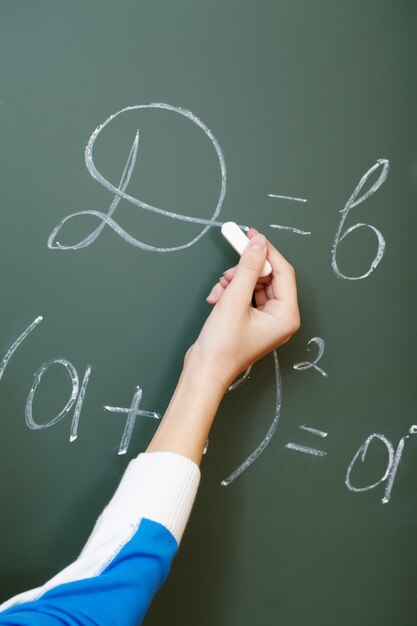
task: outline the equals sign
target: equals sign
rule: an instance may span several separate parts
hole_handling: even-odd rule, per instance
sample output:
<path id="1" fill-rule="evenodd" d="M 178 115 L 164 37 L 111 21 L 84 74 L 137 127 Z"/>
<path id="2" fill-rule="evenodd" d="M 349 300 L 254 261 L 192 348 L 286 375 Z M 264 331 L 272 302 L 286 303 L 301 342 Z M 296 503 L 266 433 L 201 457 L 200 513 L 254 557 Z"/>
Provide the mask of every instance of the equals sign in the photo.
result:
<path id="1" fill-rule="evenodd" d="M 328 454 L 325 451 L 307 446 L 302 445 L 288 442 L 285 447 L 296 451 L 316 456 L 324 457 Z M 323 431 L 310 427 L 303 425 L 299 427 L 299 428 L 308 432 L 316 435 L 323 438 L 327 437 L 327 433 Z"/>

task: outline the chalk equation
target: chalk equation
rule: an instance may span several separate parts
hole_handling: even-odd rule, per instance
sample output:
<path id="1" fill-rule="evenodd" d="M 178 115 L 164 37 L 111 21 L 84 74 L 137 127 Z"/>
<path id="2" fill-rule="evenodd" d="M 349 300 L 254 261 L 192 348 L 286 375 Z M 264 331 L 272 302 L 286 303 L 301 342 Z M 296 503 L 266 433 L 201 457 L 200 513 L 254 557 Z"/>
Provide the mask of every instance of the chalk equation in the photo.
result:
<path id="1" fill-rule="evenodd" d="M 86 209 L 69 214 L 59 221 L 50 234 L 47 243 L 50 250 L 75 251 L 93 244 L 107 226 L 128 244 L 146 251 L 159 253 L 174 252 L 195 245 L 211 228 L 220 227 L 224 224 L 219 218 L 226 195 L 227 185 L 227 172 L 225 159 L 220 144 L 210 129 L 192 111 L 161 102 L 126 107 L 109 116 L 90 136 L 85 149 L 85 164 L 90 176 L 109 192 L 111 198 L 107 210 Z M 151 109 L 181 116 L 198 128 L 204 141 L 210 142 L 217 160 L 220 181 L 218 197 L 211 216 L 207 219 L 166 210 L 143 201 L 127 192 L 137 163 L 141 138 L 139 129 L 135 133 L 118 183 L 114 184 L 103 176 L 94 162 L 94 146 L 99 136 L 115 119 L 131 113 Z M 331 266 L 337 278 L 348 280 L 361 280 L 367 278 L 377 267 L 383 258 L 385 250 L 385 240 L 382 234 L 375 226 L 363 222 L 347 225 L 351 211 L 375 194 L 385 181 L 389 171 L 389 159 L 378 159 L 360 179 L 340 213 L 340 218 L 331 247 Z M 69 442 L 73 443 L 77 438 L 84 400 L 91 380 L 92 366 L 87 365 L 81 377 L 73 364 L 60 356 L 43 363 L 34 376 L 34 381 L 28 393 L 24 414 L 26 425 L 33 430 L 40 430 L 54 426 L 72 412 Z M 412 426 L 408 434 L 404 436 L 396 446 L 382 433 L 370 434 L 357 451 L 347 469 L 345 485 L 352 493 L 371 490 L 384 483 L 386 488 L 381 502 L 388 503 L 406 440 L 417 428 Z M 201 226 L 199 233 L 190 240 L 178 245 L 169 247 L 159 247 L 140 240 L 124 229 L 114 216 L 122 199 L 140 210 L 157 214 L 169 220 L 192 223 Z M 39 422 L 34 414 L 34 399 L 45 374 L 52 367 L 63 367 L 71 382 L 71 392 L 60 412 L 50 420 Z M 337 259 L 339 245 L 358 229 L 369 229 L 376 239 L 376 251 L 368 269 L 357 275 L 347 275 L 340 270 Z M 226 487 L 239 477 L 263 452 L 273 438 L 280 421 L 282 401 L 282 383 L 277 353 L 272 351 L 276 392 L 273 418 L 267 433 L 255 449 L 221 484 Z M 129 406 L 123 407 L 105 405 L 103 410 L 125 416 L 125 425 L 117 454 L 123 455 L 127 453 L 137 417 L 142 417 L 160 420 L 161 414 L 142 408 L 143 392 L 140 386 L 136 386 Z M 377 482 L 363 486 L 353 484 L 352 471 L 357 462 L 365 463 L 369 450 L 377 441 L 386 447 L 388 458 L 386 470 Z M 325 379 L 330 376 L 321 363 L 325 350 L 324 338 L 312 336 L 306 347 L 307 352 L 316 351 L 315 358 L 294 363 L 293 369 L 301 373 L 311 369 Z M 79 220 L 86 216 L 93 216 L 98 222 L 91 232 L 75 243 L 66 244 L 57 240 L 63 236 L 67 222 Z M 293 442 L 286 442 L 286 449 L 324 459 L 328 453 L 323 449 L 328 433 L 303 423 L 298 429 L 320 438 L 321 445 L 316 448 Z M 38 316 L 11 345 L 0 362 L 0 382 L 10 360 L 18 348 L 41 322 L 43 316 Z M 272 223 L 269 228 L 286 231 L 303 237 L 312 235 L 311 231 L 303 230 L 292 226 Z M 269 193 L 267 197 L 277 201 L 287 201 L 305 204 L 309 199 L 291 195 Z M 251 370 L 250 366 L 229 388 L 228 392 L 234 392 L 249 379 Z M 248 225 L 240 224 L 241 228 L 248 230 Z"/>
<path id="2" fill-rule="evenodd" d="M 73 410 L 70 429 L 69 442 L 73 443 L 77 438 L 80 419 L 87 389 L 90 382 L 92 367 L 87 365 L 81 381 L 77 370 L 69 360 L 60 357 L 48 360 L 34 373 L 34 380 L 28 393 L 24 413 L 26 425 L 32 430 L 40 430 L 52 427 L 63 419 Z M 402 456 L 406 440 L 412 435 L 417 433 L 417 425 L 412 425 L 407 433 L 396 445 L 381 433 L 374 433 L 368 436 L 358 449 L 348 466 L 345 479 L 345 486 L 352 492 L 362 492 L 374 489 L 384 483 L 383 503 L 389 502 L 396 475 Z M 71 382 L 71 393 L 60 412 L 48 421 L 40 423 L 33 413 L 33 404 L 36 393 L 45 373 L 53 366 L 59 366 L 64 368 Z M 282 401 L 282 383 L 277 353 L 275 349 L 272 353 L 274 368 L 276 392 L 273 420 L 264 438 L 253 452 L 245 459 L 243 463 L 221 482 L 221 486 L 228 486 L 242 474 L 262 453 L 271 441 L 277 429 L 280 420 Z M 105 405 L 103 410 L 127 416 L 118 451 L 119 456 L 127 453 L 137 417 L 152 418 L 158 420 L 162 417 L 158 412 L 140 409 L 143 393 L 141 387 L 136 385 L 130 407 L 117 407 Z M 358 462 L 365 464 L 370 446 L 378 442 L 386 447 L 388 458 L 384 473 L 377 481 L 366 485 L 354 485 L 352 478 L 352 470 Z M 43 316 L 37 316 L 8 348 L 0 363 L 0 382 L 13 355 L 33 331 L 43 320 Z M 327 457 L 327 452 L 321 448 L 314 448 L 301 443 L 287 442 L 285 448 L 300 453 L 323 458 Z M 316 365 L 324 350 L 324 339 L 316 337 L 309 341 L 318 344 L 320 351 L 319 357 L 313 362 L 302 362 L 294 365 L 294 369 L 301 371 L 312 368 L 323 376 L 323 370 Z M 318 437 L 323 444 L 329 433 L 313 427 L 303 424 L 298 427 L 302 431 Z M 234 392 L 250 378 L 251 365 L 239 378 L 230 385 L 228 392 Z"/>
<path id="3" fill-rule="evenodd" d="M 227 173 L 224 155 L 217 139 L 208 127 L 192 112 L 184 108 L 163 103 L 128 106 L 111 115 L 94 130 L 87 143 L 85 150 L 85 165 L 91 176 L 111 194 L 112 200 L 106 212 L 92 209 L 75 212 L 65 217 L 54 227 L 47 241 L 48 248 L 56 250 L 78 250 L 94 243 L 106 225 L 130 245 L 152 252 L 173 252 L 187 248 L 195 244 L 213 227 L 221 227 L 224 223 L 218 220 L 226 194 L 227 182 Z M 126 160 L 119 183 L 116 185 L 105 178 L 95 165 L 94 156 L 94 146 L 99 136 L 115 119 L 132 112 L 148 109 L 167 111 L 184 117 L 197 126 L 213 146 L 218 163 L 220 176 L 220 191 L 214 211 L 209 219 L 185 215 L 158 207 L 145 202 L 126 192 L 137 161 L 140 144 L 140 131 L 137 130 Z M 389 169 L 389 160 L 380 159 L 363 175 L 343 209 L 331 250 L 331 267 L 338 278 L 349 280 L 358 280 L 366 278 L 373 272 L 382 260 L 385 249 L 385 240 L 382 234 L 375 226 L 360 222 L 346 228 L 346 222 L 352 209 L 365 201 L 379 189 L 386 180 Z M 201 231 L 189 241 L 180 245 L 169 247 L 159 247 L 143 242 L 129 233 L 112 217 L 122 199 L 139 209 L 161 215 L 168 219 L 198 224 L 202 226 Z M 360 275 L 352 276 L 344 274 L 339 268 L 337 261 L 337 253 L 339 244 L 355 231 L 364 228 L 370 229 L 377 239 L 377 250 L 369 268 Z M 92 216 L 100 222 L 88 236 L 73 244 L 61 244 L 57 239 L 65 224 L 72 220 L 80 219 L 84 216 Z M 271 228 L 287 231 L 304 236 L 313 234 L 311 232 L 281 224 L 270 224 Z M 308 199 L 271 193 L 267 196 L 274 199 L 305 203 Z M 368 189 L 366 187 L 373 175 L 378 175 L 377 179 Z M 248 225 L 240 225 L 243 229 L 248 229 Z"/>

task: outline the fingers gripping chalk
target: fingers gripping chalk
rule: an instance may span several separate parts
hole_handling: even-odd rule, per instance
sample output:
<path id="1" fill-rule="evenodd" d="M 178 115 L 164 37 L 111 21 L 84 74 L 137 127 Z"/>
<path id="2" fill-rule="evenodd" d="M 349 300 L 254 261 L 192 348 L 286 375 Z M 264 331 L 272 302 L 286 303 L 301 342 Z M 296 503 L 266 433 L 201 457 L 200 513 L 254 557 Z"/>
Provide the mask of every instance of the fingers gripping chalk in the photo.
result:
<path id="1" fill-rule="evenodd" d="M 250 240 L 235 222 L 230 221 L 223 224 L 221 228 L 221 232 L 224 237 L 236 251 L 240 256 L 248 244 Z M 272 268 L 269 262 L 266 260 L 260 276 L 264 277 L 272 273 Z"/>

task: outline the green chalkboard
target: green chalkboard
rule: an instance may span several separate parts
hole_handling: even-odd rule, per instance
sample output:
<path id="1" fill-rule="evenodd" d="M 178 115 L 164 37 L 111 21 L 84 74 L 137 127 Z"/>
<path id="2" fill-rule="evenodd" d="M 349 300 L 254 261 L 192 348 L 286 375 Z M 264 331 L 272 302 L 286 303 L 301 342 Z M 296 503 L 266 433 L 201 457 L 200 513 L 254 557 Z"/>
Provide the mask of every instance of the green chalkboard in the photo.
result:
<path id="1" fill-rule="evenodd" d="M 330 1 L 132 0 L 3 0 L 0 5 L 0 361 L 0 460 L 2 512 L 0 518 L 0 599 L 40 584 L 75 558 L 131 458 L 146 449 L 176 384 L 185 350 L 194 341 L 210 309 L 204 299 L 222 271 L 236 262 L 236 255 L 221 238 L 219 225 L 228 220 L 258 228 L 284 253 L 297 270 L 302 326 L 293 340 L 255 365 L 242 382 L 225 396 L 212 432 L 195 509 L 170 576 L 145 620 L 146 625 L 287 626 L 370 626 L 415 625 L 417 618 L 417 462 L 416 369 L 417 5 L 411 0 Z M 143 393 L 131 438 L 124 436 L 132 399 Z M 257 449 L 269 431 L 270 443 L 238 477 L 233 472 Z"/>

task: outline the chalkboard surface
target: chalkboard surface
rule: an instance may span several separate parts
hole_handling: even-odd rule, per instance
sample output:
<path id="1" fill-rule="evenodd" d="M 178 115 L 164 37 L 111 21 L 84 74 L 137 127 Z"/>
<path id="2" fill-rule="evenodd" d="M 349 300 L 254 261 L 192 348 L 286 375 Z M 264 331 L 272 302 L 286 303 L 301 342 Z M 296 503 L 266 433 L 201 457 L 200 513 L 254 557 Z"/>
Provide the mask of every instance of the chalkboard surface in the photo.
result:
<path id="1" fill-rule="evenodd" d="M 204 299 L 222 271 L 235 263 L 236 255 L 221 238 L 219 226 L 226 220 L 257 227 L 286 255 L 297 271 L 303 327 L 292 341 L 257 364 L 224 399 L 211 436 L 196 505 L 172 572 L 145 620 L 147 626 L 167 624 L 233 626 L 266 625 L 412 626 L 417 620 L 416 264 L 417 108 L 417 5 L 412 0 L 320 1 L 101 1 L 4 0 L 0 7 L 0 188 L 1 192 L 0 457 L 2 512 L 0 518 L 0 599 L 43 582 L 77 556 L 97 516 L 111 496 L 129 460 L 146 448 L 173 391 L 186 352 L 210 310 Z M 256 459 L 242 472 L 235 470 L 258 449 Z M 128 411 L 141 393 L 138 413 Z"/>

